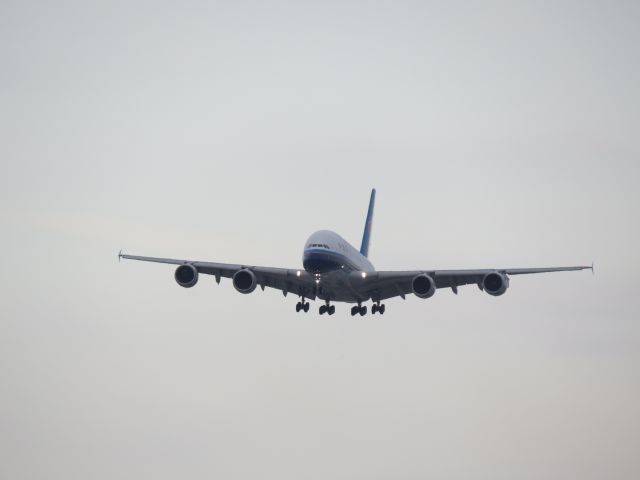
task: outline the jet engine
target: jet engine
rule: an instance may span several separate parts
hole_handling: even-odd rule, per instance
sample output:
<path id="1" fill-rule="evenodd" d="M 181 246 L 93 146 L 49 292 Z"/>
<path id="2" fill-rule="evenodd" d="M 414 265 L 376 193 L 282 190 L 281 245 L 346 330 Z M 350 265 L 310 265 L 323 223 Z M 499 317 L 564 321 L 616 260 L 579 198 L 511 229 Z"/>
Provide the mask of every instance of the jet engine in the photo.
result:
<path id="1" fill-rule="evenodd" d="M 424 299 L 429 298 L 434 295 L 436 290 L 436 286 L 434 280 L 429 275 L 423 274 L 419 274 L 413 278 L 412 283 L 412 289 L 414 294 L 418 297 Z"/>
<path id="2" fill-rule="evenodd" d="M 194 266 L 189 264 L 181 265 L 176 269 L 174 276 L 177 283 L 181 286 L 185 288 L 190 288 L 194 286 L 198 281 L 198 272 Z"/>
<path id="3" fill-rule="evenodd" d="M 509 285 L 509 278 L 505 275 L 501 273 L 495 272 L 486 274 L 482 281 L 482 286 L 485 291 L 489 294 L 493 296 L 499 296 L 505 293 Z"/>
<path id="4" fill-rule="evenodd" d="M 248 269 L 243 269 L 238 271 L 234 274 L 232 279 L 234 288 L 239 292 L 245 294 L 250 293 L 254 291 L 257 285 L 257 280 L 254 273 Z"/>

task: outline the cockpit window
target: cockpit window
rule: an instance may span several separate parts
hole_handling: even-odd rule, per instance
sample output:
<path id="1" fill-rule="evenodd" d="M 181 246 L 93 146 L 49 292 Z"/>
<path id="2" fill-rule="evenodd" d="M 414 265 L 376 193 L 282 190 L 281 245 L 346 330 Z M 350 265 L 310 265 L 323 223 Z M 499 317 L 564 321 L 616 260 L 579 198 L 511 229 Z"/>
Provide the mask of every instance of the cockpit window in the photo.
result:
<path id="1" fill-rule="evenodd" d="M 325 244 L 309 244 L 307 248 L 315 248 L 313 247 L 329 249 L 329 246 Z"/>

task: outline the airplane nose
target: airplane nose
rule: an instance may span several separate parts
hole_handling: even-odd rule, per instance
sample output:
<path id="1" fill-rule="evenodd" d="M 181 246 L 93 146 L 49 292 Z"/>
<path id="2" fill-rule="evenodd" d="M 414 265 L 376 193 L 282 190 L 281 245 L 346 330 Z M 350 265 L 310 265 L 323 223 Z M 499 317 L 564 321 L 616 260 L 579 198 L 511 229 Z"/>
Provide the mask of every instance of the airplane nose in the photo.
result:
<path id="1" fill-rule="evenodd" d="M 313 273 L 324 273 L 339 269 L 342 267 L 331 255 L 330 252 L 308 252 L 310 251 L 304 253 L 303 262 L 304 269 L 308 272 Z"/>

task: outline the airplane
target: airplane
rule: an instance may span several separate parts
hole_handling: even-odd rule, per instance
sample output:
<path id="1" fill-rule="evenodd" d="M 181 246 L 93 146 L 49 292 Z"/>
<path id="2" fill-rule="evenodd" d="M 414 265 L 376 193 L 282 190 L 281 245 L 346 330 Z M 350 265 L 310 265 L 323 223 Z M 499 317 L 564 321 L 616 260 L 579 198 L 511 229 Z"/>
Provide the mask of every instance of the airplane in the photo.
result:
<path id="1" fill-rule="evenodd" d="M 352 303 L 351 316 L 367 314 L 366 302 L 372 300 L 371 314 L 385 314 L 384 300 L 399 296 L 403 299 L 412 294 L 421 299 L 431 298 L 437 289 L 450 288 L 456 295 L 460 286 L 474 284 L 481 290 L 492 296 L 502 296 L 509 288 L 510 276 L 526 274 L 593 269 L 593 265 L 585 266 L 534 268 L 514 268 L 446 270 L 376 271 L 369 259 L 369 249 L 372 227 L 376 190 L 372 188 L 361 245 L 359 250 L 335 232 L 327 230 L 316 231 L 306 241 L 303 251 L 303 269 L 293 269 L 185 260 L 131 255 L 119 253 L 118 258 L 177 265 L 174 276 L 177 284 L 185 288 L 191 288 L 197 284 L 200 274 L 212 275 L 219 285 L 221 277 L 230 278 L 235 289 L 242 294 L 252 293 L 258 286 L 263 290 L 268 287 L 282 291 L 285 297 L 290 293 L 298 296 L 300 300 L 296 305 L 296 312 L 309 312 L 309 300 L 325 301 L 319 308 L 319 314 L 334 315 L 335 307 L 332 302 Z"/>

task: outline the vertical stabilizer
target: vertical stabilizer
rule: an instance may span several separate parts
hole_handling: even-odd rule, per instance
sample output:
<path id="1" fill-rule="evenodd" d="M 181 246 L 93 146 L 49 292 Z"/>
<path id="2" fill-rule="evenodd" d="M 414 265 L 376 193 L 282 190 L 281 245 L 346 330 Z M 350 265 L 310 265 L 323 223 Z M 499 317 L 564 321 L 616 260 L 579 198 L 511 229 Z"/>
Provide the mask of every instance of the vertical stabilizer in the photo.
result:
<path id="1" fill-rule="evenodd" d="M 366 257 L 368 257 L 371 232 L 373 219 L 373 215 L 375 200 L 376 191 L 374 187 L 371 192 L 370 200 L 365 224 L 360 253 Z"/>

